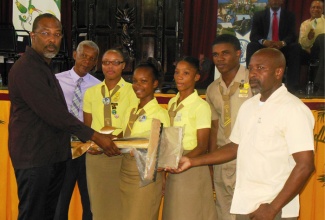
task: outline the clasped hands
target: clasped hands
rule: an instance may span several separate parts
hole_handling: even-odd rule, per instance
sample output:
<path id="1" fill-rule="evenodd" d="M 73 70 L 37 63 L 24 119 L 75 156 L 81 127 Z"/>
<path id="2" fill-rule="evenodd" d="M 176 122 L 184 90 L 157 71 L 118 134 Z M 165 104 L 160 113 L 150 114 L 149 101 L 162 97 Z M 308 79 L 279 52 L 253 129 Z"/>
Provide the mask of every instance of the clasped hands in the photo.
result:
<path id="1" fill-rule="evenodd" d="M 268 47 L 266 48 L 270 48 L 281 49 L 283 46 L 284 48 L 284 43 L 281 41 L 280 41 L 264 40 L 263 42 L 263 46 Z"/>
<path id="2" fill-rule="evenodd" d="M 90 148 L 87 152 L 94 155 L 105 153 L 108 156 L 116 156 L 121 154 L 120 150 L 119 149 L 112 140 L 116 138 L 116 136 L 115 135 L 109 134 L 103 134 L 95 131 L 92 137 L 92 139 L 101 149 L 101 150 Z"/>
<path id="3" fill-rule="evenodd" d="M 308 34 L 308 39 L 311 40 L 315 37 L 315 33 L 314 29 L 310 29 L 309 33 Z"/>

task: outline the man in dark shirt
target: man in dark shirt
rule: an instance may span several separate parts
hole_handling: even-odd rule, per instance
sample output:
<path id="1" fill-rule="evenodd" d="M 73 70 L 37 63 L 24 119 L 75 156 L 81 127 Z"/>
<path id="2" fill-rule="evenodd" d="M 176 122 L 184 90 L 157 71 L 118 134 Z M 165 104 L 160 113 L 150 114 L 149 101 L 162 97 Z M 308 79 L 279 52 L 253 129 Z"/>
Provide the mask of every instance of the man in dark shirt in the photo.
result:
<path id="1" fill-rule="evenodd" d="M 24 54 L 13 66 L 9 74 L 9 82 L 8 86 L 11 103 L 9 127 L 9 151 L 17 180 L 19 203 L 19 214 L 18 219 L 53 219 L 55 210 L 65 173 L 66 161 L 71 158 L 70 135 L 73 134 L 83 141 L 92 140 L 101 147 L 108 156 L 119 154 L 119 150 L 109 137 L 99 133 L 86 126 L 72 115 L 68 111 L 62 90 L 49 65 L 52 59 L 59 51 L 62 35 L 62 26 L 59 20 L 51 14 L 42 14 L 35 19 L 30 35 L 32 40 L 32 47 L 27 47 Z"/>

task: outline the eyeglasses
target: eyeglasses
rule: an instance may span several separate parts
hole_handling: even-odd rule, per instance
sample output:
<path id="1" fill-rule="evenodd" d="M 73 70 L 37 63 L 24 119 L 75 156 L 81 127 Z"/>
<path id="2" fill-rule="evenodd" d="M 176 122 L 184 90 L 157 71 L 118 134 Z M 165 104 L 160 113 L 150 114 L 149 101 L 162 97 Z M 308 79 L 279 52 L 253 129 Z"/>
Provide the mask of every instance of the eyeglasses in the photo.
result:
<path id="1" fill-rule="evenodd" d="M 61 33 L 56 33 L 52 34 L 52 33 L 45 31 L 41 31 L 43 32 L 34 32 L 35 34 L 39 34 L 43 37 L 45 38 L 49 38 L 50 36 L 54 36 L 56 38 L 62 38 L 63 36 L 63 34 Z"/>
<path id="2" fill-rule="evenodd" d="M 116 61 L 102 61 L 102 65 L 107 66 L 110 64 L 112 64 L 114 66 L 118 66 L 122 63 L 124 63 L 124 61 L 120 61 L 114 60 Z"/>

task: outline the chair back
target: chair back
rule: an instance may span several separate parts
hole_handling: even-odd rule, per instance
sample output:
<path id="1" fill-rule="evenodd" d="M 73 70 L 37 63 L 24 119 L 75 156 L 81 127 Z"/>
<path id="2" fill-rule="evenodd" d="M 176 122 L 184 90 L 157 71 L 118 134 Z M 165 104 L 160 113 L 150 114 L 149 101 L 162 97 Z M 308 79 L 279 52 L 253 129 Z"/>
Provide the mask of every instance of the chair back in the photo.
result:
<path id="1" fill-rule="evenodd" d="M 31 41 L 29 33 L 27 30 L 16 30 L 16 36 L 15 40 L 16 46 L 16 54 L 17 56 L 21 56 L 25 51 L 26 50 L 26 46 L 31 46 Z"/>
<path id="2" fill-rule="evenodd" d="M 5 23 L 1 23 L 0 26 L 0 53 L 2 56 L 9 57 L 15 56 L 16 48 L 15 40 L 16 36 L 15 30 L 13 24 Z"/>

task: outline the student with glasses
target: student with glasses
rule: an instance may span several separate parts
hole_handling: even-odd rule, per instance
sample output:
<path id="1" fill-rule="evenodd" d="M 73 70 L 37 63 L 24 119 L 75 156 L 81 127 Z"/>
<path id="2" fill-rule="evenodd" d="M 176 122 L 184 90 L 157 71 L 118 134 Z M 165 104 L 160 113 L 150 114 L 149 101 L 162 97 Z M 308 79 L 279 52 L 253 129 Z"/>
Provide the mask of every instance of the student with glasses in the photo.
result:
<path id="1" fill-rule="evenodd" d="M 84 112 L 84 121 L 86 125 L 91 126 L 94 130 L 99 131 L 105 126 L 112 126 L 117 128 L 112 135 L 119 135 L 122 131 L 122 120 L 126 117 L 125 112 L 128 107 L 137 104 L 138 100 L 133 91 L 131 84 L 125 81 L 122 77 L 122 72 L 125 67 L 125 62 L 124 57 L 121 51 L 117 49 L 109 49 L 104 54 L 102 58 L 102 70 L 105 77 L 103 82 L 88 89 L 85 94 L 83 110 Z M 87 181 L 93 219 L 121 219 L 121 205 L 119 183 L 120 170 L 122 159 L 122 155 L 116 155 L 108 157 L 100 151 L 93 149 L 88 151 L 86 158 L 86 165 Z"/>

